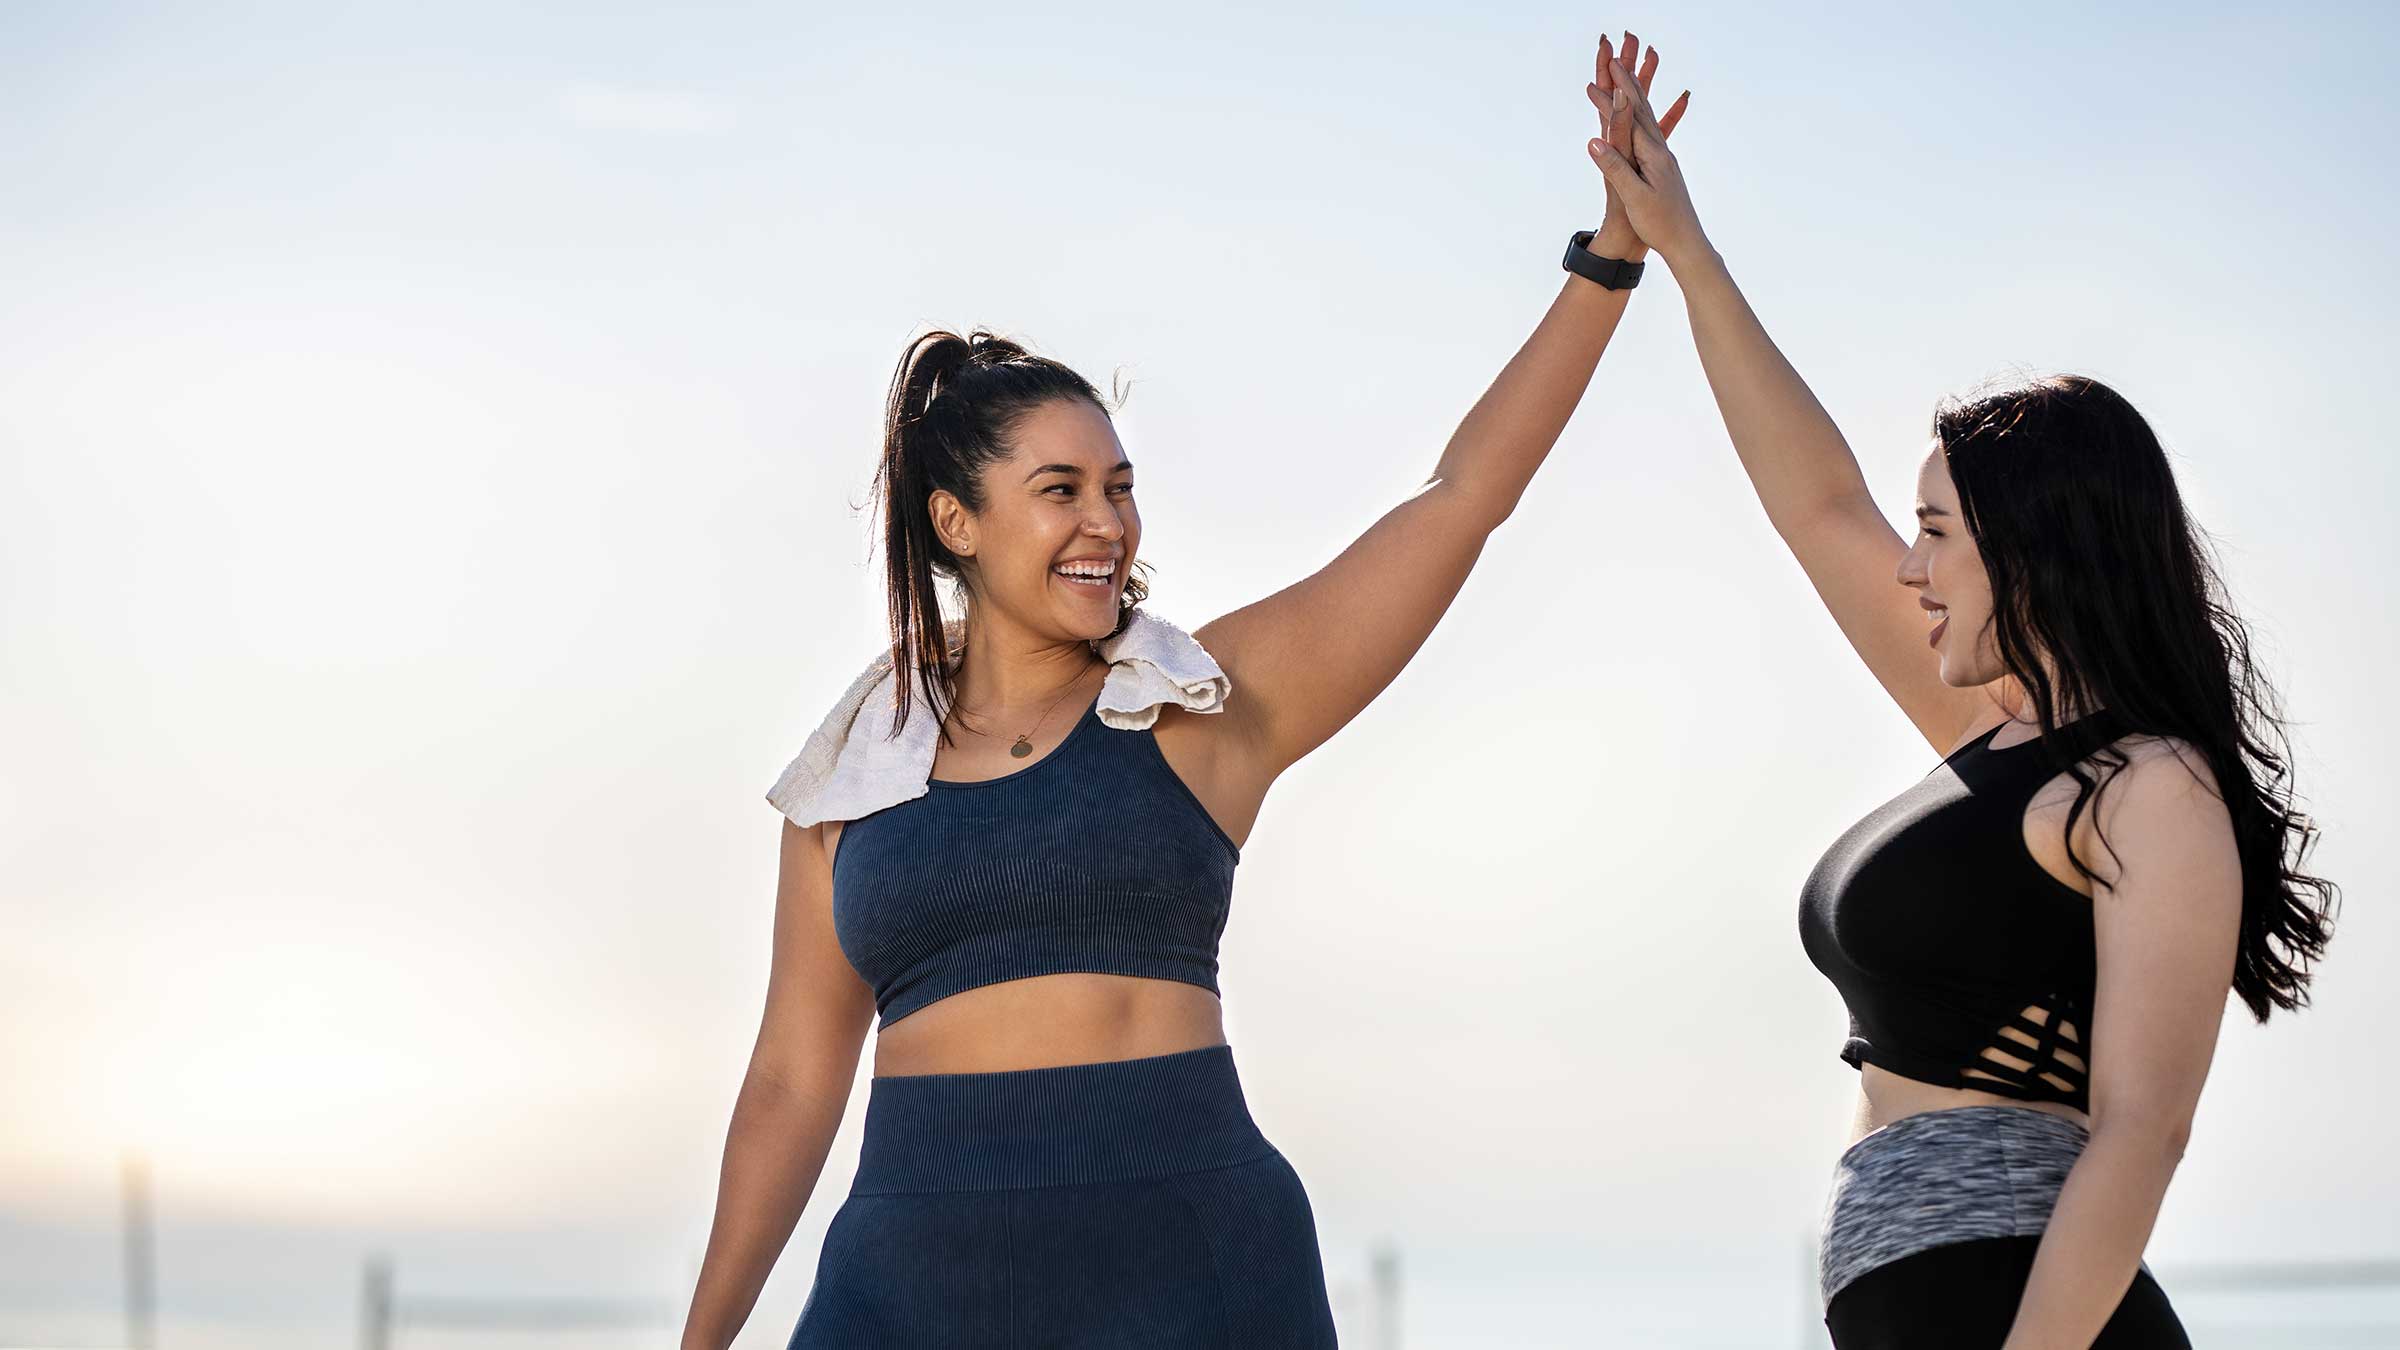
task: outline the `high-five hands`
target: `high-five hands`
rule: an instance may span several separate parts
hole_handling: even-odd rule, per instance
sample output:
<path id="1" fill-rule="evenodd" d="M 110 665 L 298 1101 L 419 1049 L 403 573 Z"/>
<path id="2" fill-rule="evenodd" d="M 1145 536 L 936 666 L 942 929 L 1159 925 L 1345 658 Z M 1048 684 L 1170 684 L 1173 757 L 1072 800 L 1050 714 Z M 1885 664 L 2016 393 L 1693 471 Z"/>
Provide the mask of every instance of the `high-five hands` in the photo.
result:
<path id="1" fill-rule="evenodd" d="M 1586 146 L 1607 182 L 1607 217 L 1590 247 L 1597 253 L 1630 246 L 1635 252 L 1606 252 L 1610 257 L 1632 258 L 1653 247 L 1670 261 L 1686 249 L 1706 244 L 1677 163 L 1666 142 L 1690 105 L 1689 91 L 1682 93 L 1662 118 L 1653 114 L 1648 97 L 1660 59 L 1656 47 L 1644 53 L 1637 37 L 1628 31 L 1618 49 L 1603 38 L 1595 58 L 1595 79 L 1585 92 L 1602 119 L 1602 135 Z"/>

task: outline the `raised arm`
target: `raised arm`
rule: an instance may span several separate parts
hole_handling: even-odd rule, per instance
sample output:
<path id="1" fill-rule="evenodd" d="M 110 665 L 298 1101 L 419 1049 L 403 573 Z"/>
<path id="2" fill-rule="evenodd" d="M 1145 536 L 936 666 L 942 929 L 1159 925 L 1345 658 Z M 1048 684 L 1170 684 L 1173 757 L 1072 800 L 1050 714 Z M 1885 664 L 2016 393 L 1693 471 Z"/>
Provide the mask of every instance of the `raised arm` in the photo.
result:
<path id="1" fill-rule="evenodd" d="M 1915 597 L 1894 581 L 1907 544 L 1876 507 L 1854 456 L 1837 427 L 1768 335 L 1701 227 L 1677 163 L 1651 114 L 1644 89 L 1618 65 L 1609 86 L 1592 94 L 1614 132 L 1620 122 L 1631 132 L 1632 154 L 1598 141 L 1591 150 L 1637 232 L 1670 265 L 1686 300 L 1695 345 L 1736 451 L 1773 526 L 1787 544 L 1854 649 L 1921 734 L 1938 750 L 1951 750 L 1990 703 L 1980 690 L 1943 684 L 1938 658 L 1926 642 L 1927 620 Z"/>
<path id="2" fill-rule="evenodd" d="M 1323 568 L 1282 591 L 1207 624 L 1195 634 L 1223 663 L 1236 686 L 1223 729 L 1247 749 L 1243 757 L 1259 787 L 1343 727 L 1396 677 L 1429 635 L 1460 589 L 1492 531 L 1510 515 L 1573 412 L 1623 313 L 1630 293 L 1570 275 L 1536 329 L 1458 426 L 1426 481 Z M 1637 261 L 1646 251 L 1613 202 L 1587 249 L 1601 257 Z M 1631 64 L 1640 46 L 1628 33 L 1622 57 Z M 1660 133 L 1670 132 L 1684 105 L 1680 101 Z M 1655 75 L 1656 52 L 1643 67 L 1645 80 Z"/>
<path id="3" fill-rule="evenodd" d="M 874 1009 L 873 994 L 846 961 L 833 934 L 827 826 L 802 828 L 787 821 L 782 827 L 772 963 L 761 1028 L 732 1114 L 711 1231 L 681 1341 L 681 1350 L 723 1350 L 733 1342 L 808 1201 L 841 1120 Z"/>

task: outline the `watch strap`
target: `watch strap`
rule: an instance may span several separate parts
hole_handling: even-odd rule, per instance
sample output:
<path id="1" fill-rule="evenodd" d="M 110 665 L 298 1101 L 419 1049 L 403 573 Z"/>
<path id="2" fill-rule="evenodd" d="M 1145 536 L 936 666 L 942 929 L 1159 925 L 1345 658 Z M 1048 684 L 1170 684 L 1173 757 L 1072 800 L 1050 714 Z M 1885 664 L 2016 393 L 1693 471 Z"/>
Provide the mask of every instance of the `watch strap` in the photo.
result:
<path id="1" fill-rule="evenodd" d="M 1564 269 L 1612 290 L 1630 289 L 1637 285 L 1644 270 L 1643 263 L 1601 257 L 1590 252 L 1588 246 L 1596 232 L 1582 229 L 1572 236 L 1562 263 Z"/>

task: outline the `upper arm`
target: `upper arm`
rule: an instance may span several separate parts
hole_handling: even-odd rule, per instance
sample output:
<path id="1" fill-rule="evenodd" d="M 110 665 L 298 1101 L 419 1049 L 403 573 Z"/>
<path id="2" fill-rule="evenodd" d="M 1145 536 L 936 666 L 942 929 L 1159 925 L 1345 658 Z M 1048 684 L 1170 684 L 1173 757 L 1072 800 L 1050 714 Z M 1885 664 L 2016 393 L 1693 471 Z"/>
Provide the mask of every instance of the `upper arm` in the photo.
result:
<path id="1" fill-rule="evenodd" d="M 1255 768 L 1268 780 L 1346 725 L 1393 680 L 1422 645 L 1461 588 L 1499 517 L 1480 503 L 1438 479 L 1387 513 L 1322 569 L 1280 591 L 1204 625 L 1194 633 L 1226 669 L 1235 691 L 1223 715 Z"/>
<path id="2" fill-rule="evenodd" d="M 800 827 L 787 819 L 782 824 L 770 974 L 762 1023 L 752 1058 L 751 1071 L 787 1081 L 825 1079 L 846 1092 L 874 1012 L 874 995 L 840 950 L 833 925 L 831 865 L 823 826 Z"/>
<path id="3" fill-rule="evenodd" d="M 1935 750 L 1946 753 L 1956 748 L 1980 717 L 1993 706 L 1982 687 L 1955 688 L 1941 681 L 1939 658 L 1927 641 L 1930 624 L 1914 593 L 1895 579 L 1908 546 L 1864 492 L 1830 502 L 1776 525 L 1838 626 L 1879 683 Z"/>
<path id="4" fill-rule="evenodd" d="M 2158 740 L 2136 748 L 2099 797 L 2093 813 L 2101 842 L 2085 852 L 2101 875 L 2093 890 L 2098 979 L 2093 1015 L 2092 1105 L 2095 1128 L 2128 1124 L 2160 1131 L 2180 1146 L 2208 1071 L 2232 980 L 2241 919 L 2242 873 L 2229 815 L 2205 766 L 2189 748 Z"/>

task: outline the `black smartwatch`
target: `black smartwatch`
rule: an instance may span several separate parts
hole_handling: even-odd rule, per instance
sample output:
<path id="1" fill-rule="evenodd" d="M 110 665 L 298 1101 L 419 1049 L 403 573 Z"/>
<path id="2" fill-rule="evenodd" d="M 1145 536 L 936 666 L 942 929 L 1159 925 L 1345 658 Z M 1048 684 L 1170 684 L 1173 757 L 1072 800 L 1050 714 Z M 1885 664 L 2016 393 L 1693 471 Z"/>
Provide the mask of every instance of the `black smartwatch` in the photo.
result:
<path id="1" fill-rule="evenodd" d="M 1562 264 L 1564 269 L 1612 290 L 1628 290 L 1637 285 L 1644 269 L 1644 263 L 1603 258 L 1588 252 L 1588 246 L 1596 231 L 1584 230 L 1573 233 Z"/>

